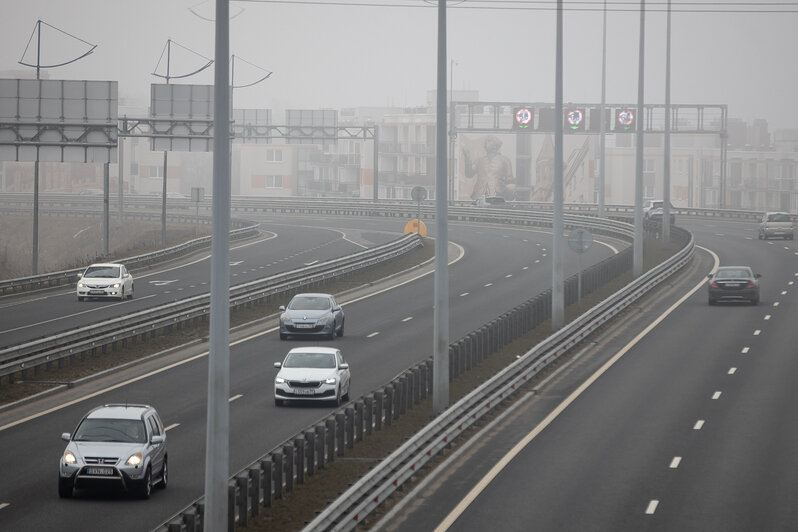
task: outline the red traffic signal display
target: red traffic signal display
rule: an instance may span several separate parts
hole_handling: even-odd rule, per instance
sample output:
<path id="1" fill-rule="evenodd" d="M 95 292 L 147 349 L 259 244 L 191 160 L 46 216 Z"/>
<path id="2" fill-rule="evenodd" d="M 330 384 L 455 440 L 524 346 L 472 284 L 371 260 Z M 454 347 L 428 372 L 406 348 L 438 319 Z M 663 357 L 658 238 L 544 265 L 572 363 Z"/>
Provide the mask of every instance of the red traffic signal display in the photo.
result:
<path id="1" fill-rule="evenodd" d="M 513 130 L 529 131 L 533 131 L 533 113 L 532 108 L 528 107 L 514 108 L 513 125 Z"/>
<path id="2" fill-rule="evenodd" d="M 621 109 L 617 109 L 615 117 L 615 131 L 634 131 L 636 127 L 636 120 L 635 112 L 630 109 L 625 108 Z"/>
<path id="3" fill-rule="evenodd" d="M 567 132 L 585 131 L 585 109 L 571 108 L 566 110 L 564 116 L 564 130 Z"/>

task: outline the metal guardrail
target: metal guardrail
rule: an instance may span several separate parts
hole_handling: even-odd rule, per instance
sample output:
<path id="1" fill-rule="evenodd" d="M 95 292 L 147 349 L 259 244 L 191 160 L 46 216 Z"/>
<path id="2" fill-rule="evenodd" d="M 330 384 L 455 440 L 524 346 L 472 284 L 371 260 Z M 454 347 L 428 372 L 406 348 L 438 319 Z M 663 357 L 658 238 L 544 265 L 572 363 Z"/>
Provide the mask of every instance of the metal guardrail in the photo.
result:
<path id="1" fill-rule="evenodd" d="M 77 282 L 77 275 L 83 271 L 85 267 L 75 269 L 52 272 L 31 276 L 4 280 L 0 280 L 0 295 L 36 288 L 48 287 Z M 128 269 L 133 270 L 145 267 L 157 262 L 168 260 L 201 248 L 210 246 L 212 236 L 198 238 L 161 250 L 114 261 L 125 264 Z M 247 237 L 257 233 L 259 224 L 244 220 L 236 219 L 231 222 L 237 228 L 230 231 L 230 238 L 235 239 Z M 169 215 L 166 221 L 174 223 L 188 223 L 196 221 L 196 217 L 177 216 Z M 140 214 L 126 215 L 126 219 L 133 218 L 152 218 L 147 214 Z M 83 212 L 81 216 L 98 216 L 102 213 Z M 75 211 L 61 211 L 61 214 L 75 216 Z M 207 224 L 211 222 L 210 218 L 206 218 L 202 221 Z"/>
<path id="2" fill-rule="evenodd" d="M 354 530 L 357 525 L 456 438 L 518 390 L 533 376 L 568 352 L 594 331 L 687 264 L 694 254 L 694 242 L 691 235 L 688 243 L 675 255 L 626 286 L 535 346 L 506 368 L 453 405 L 376 466 L 318 515 L 304 530 L 308 532 Z"/>
<path id="3" fill-rule="evenodd" d="M 178 300 L 174 302 L 44 338 L 5 348 L 0 350 L 0 377 L 23 371 L 92 349 L 103 346 L 207 315 L 210 309 L 210 293 Z M 315 284 L 334 277 L 343 275 L 394 258 L 423 244 L 418 234 L 409 234 L 392 242 L 337 259 L 230 287 L 230 308 L 243 305 L 296 288 Z"/>

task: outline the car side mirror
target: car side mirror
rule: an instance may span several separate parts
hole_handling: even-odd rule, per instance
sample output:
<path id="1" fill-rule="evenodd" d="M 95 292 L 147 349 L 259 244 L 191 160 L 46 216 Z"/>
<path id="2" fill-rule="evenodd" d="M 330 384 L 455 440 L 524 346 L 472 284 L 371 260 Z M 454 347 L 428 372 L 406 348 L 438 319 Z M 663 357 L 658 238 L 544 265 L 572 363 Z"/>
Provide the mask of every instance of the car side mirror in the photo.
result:
<path id="1" fill-rule="evenodd" d="M 82 273 L 78 273 L 77 276 L 78 279 L 81 279 L 82 277 Z"/>
<path id="2" fill-rule="evenodd" d="M 279 362 L 275 362 L 274 364 L 274 368 L 276 369 L 280 369 L 281 367 L 281 363 Z"/>
<path id="3" fill-rule="evenodd" d="M 67 442 L 69 442 L 71 438 L 71 437 L 70 433 L 66 433 L 66 432 L 61 434 L 61 439 Z"/>
<path id="4" fill-rule="evenodd" d="M 341 306 L 339 305 L 335 305 L 337 306 L 334 306 L 332 310 L 337 312 L 341 310 Z"/>
<path id="5" fill-rule="evenodd" d="M 757 279 L 762 277 L 763 276 L 759 273 L 756 273 L 755 275 L 755 279 L 756 277 Z"/>
<path id="6" fill-rule="evenodd" d="M 349 369 L 349 365 L 348 363 L 344 363 L 339 366 L 339 369 L 343 370 L 347 370 Z"/>
<path id="7" fill-rule="evenodd" d="M 153 435 L 150 439 L 150 443 L 154 445 L 163 443 L 165 441 L 165 437 L 162 435 Z"/>
<path id="8" fill-rule="evenodd" d="M 286 309 L 285 305 L 280 305 L 278 308 L 278 310 L 283 311 L 287 310 Z"/>

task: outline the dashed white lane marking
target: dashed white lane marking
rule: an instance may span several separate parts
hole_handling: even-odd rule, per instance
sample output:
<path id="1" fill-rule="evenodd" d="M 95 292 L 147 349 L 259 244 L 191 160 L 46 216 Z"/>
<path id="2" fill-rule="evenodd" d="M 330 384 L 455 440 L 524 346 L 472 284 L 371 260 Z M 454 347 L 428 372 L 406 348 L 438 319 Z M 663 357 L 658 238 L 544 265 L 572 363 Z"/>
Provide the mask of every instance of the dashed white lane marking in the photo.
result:
<path id="1" fill-rule="evenodd" d="M 681 461 L 681 457 L 677 456 L 672 459 L 672 460 L 669 466 L 669 468 L 674 469 L 678 468 L 679 465 Z"/>
<path id="2" fill-rule="evenodd" d="M 741 353 L 744 354 L 748 353 L 750 349 L 750 347 L 746 347 L 748 346 L 742 348 Z"/>
<path id="3" fill-rule="evenodd" d="M 367 334 L 367 338 L 372 338 L 378 335 L 380 333 L 378 332 L 374 332 L 368 335 Z"/>
<path id="4" fill-rule="evenodd" d="M 659 501 L 657 500 L 651 500 L 648 505 L 645 511 L 646 515 L 653 515 L 655 512 L 657 508 Z"/>
<path id="5" fill-rule="evenodd" d="M 785 291 L 783 291 L 782 290 L 781 295 L 786 295 L 787 293 L 786 289 Z"/>
<path id="6" fill-rule="evenodd" d="M 405 317 L 407 318 L 402 319 L 402 322 L 407 322 L 413 319 L 413 317 L 411 316 L 409 317 Z"/>
<path id="7" fill-rule="evenodd" d="M 242 394 L 238 394 L 230 398 L 229 398 L 228 402 L 229 400 L 230 403 L 244 396 Z"/>
<path id="8" fill-rule="evenodd" d="M 790 281 L 789 280 L 788 285 L 792 286 L 790 285 L 794 285 L 794 281 Z"/>
<path id="9" fill-rule="evenodd" d="M 769 315 L 765 315 L 764 320 L 769 320 L 771 319 L 771 315 L 767 314 Z"/>
<path id="10" fill-rule="evenodd" d="M 695 424 L 693 428 L 695 430 L 701 430 L 705 422 L 704 420 L 698 420 Z"/>
<path id="11" fill-rule="evenodd" d="M 530 267 L 526 266 L 525 266 L 522 268 L 522 270 L 526 270 Z"/>
<path id="12" fill-rule="evenodd" d="M 756 336 L 760 335 L 761 334 L 761 330 L 755 330 L 753 334 Z"/>
<path id="13" fill-rule="evenodd" d="M 511 274 L 508 274 L 504 277 L 506 278 L 510 278 L 514 275 Z"/>
<path id="14" fill-rule="evenodd" d="M 173 424 L 168 426 L 163 430 L 168 431 L 177 427 L 181 425 L 179 423 L 175 423 Z"/>
<path id="15" fill-rule="evenodd" d="M 778 302 L 774 302 L 773 305 L 774 307 L 778 307 L 780 303 L 777 301 Z"/>
<path id="16" fill-rule="evenodd" d="M 731 375 L 735 374 L 737 369 L 736 367 L 732 367 L 728 370 L 728 374 Z"/>
<path id="17" fill-rule="evenodd" d="M 539 259 L 537 260 L 535 260 L 535 262 L 536 264 L 541 262 L 540 261 Z"/>
<path id="18" fill-rule="evenodd" d="M 1 510 L 11 505 L 9 504 L 11 503 L 0 503 L 0 510 Z"/>
<path id="19" fill-rule="evenodd" d="M 545 257 L 548 255 L 545 253 L 543 253 L 542 256 Z"/>
<path id="20" fill-rule="evenodd" d="M 719 391 L 715 391 L 712 397 L 713 400 L 716 400 L 720 398 L 722 394 L 723 393 Z"/>
<path id="21" fill-rule="evenodd" d="M 463 292 L 465 293 L 461 293 L 460 296 L 460 297 L 464 297 L 470 294 L 468 293 L 470 292 Z"/>
<path id="22" fill-rule="evenodd" d="M 483 286 L 485 287 L 489 287 L 493 285 L 493 283 L 488 283 Z"/>

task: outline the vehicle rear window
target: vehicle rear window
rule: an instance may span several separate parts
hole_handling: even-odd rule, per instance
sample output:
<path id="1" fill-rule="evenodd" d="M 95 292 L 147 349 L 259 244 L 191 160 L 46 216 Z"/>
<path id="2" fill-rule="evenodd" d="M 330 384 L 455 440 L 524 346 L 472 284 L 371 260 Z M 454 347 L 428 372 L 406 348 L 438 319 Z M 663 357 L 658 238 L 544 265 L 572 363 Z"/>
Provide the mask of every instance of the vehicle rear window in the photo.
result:
<path id="1" fill-rule="evenodd" d="M 792 220 L 791 216 L 790 216 L 786 214 L 773 214 L 769 216 L 767 221 L 772 222 L 791 222 Z"/>

